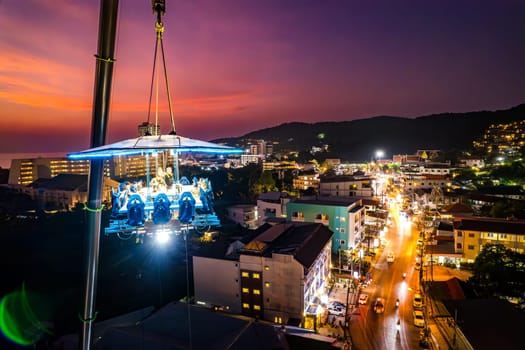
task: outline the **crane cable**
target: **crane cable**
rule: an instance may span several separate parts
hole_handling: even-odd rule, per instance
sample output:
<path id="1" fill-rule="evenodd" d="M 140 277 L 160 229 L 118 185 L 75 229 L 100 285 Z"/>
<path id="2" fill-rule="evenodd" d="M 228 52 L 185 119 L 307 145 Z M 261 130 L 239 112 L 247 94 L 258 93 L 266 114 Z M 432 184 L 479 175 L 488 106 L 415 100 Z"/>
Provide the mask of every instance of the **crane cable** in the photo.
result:
<path id="1" fill-rule="evenodd" d="M 156 107 L 155 134 L 157 134 L 158 116 L 158 84 L 157 65 L 157 55 L 160 42 L 160 47 L 164 72 L 164 77 L 166 85 L 169 110 L 170 115 L 171 127 L 170 135 L 176 135 L 176 131 L 175 126 L 172 108 L 172 104 L 170 91 L 163 44 L 163 40 L 164 25 L 162 21 L 162 16 L 165 12 L 165 0 L 152 0 L 152 4 L 153 10 L 157 15 L 155 26 L 156 36 L 153 67 L 150 89 L 149 103 L 148 108 L 148 117 L 147 122 L 149 126 L 150 120 L 152 99 L 154 84 L 156 81 Z M 151 135 L 148 130 L 146 135 Z"/>

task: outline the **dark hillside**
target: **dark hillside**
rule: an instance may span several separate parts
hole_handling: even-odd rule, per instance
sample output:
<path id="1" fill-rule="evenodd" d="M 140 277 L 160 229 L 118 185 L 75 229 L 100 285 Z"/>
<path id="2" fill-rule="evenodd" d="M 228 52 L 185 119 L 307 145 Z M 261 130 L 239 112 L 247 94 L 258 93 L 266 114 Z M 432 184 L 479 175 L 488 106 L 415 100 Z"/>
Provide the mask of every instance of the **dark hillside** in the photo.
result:
<path id="1" fill-rule="evenodd" d="M 380 148 L 384 150 L 389 157 L 393 154 L 412 154 L 418 149 L 465 150 L 470 148 L 473 140 L 480 138 L 488 127 L 492 124 L 506 123 L 525 119 L 525 103 L 506 110 L 459 113 L 445 113 L 419 117 L 414 119 L 388 116 L 381 116 L 365 119 L 341 122 L 299 123 L 285 123 L 275 127 L 260 130 L 249 133 L 239 138 L 216 140 L 234 145 L 239 145 L 250 139 L 263 139 L 269 141 L 278 141 L 279 145 L 275 150 L 310 150 L 312 146 L 328 144 L 331 156 L 339 157 L 345 160 L 369 160 L 376 149 Z"/>

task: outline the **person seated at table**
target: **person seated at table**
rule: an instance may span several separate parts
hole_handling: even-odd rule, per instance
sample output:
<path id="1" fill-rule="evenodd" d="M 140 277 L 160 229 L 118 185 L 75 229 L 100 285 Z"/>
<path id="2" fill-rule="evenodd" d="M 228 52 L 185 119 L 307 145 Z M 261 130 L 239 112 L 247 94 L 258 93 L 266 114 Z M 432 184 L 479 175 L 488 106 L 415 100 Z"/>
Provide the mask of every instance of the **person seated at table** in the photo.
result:
<path id="1" fill-rule="evenodd" d="M 127 204 L 128 199 L 130 195 L 130 190 L 131 186 L 129 182 L 125 181 L 119 185 L 118 200 L 117 198 L 118 207 L 119 209 L 125 207 Z"/>
<path id="2" fill-rule="evenodd" d="M 153 192 L 165 191 L 166 190 L 166 186 L 164 170 L 160 166 L 157 170 L 156 176 L 152 179 L 150 184 Z"/>
<path id="3" fill-rule="evenodd" d="M 171 189 L 174 183 L 174 176 L 173 171 L 171 167 L 167 167 L 164 176 L 165 183 L 168 189 Z"/>

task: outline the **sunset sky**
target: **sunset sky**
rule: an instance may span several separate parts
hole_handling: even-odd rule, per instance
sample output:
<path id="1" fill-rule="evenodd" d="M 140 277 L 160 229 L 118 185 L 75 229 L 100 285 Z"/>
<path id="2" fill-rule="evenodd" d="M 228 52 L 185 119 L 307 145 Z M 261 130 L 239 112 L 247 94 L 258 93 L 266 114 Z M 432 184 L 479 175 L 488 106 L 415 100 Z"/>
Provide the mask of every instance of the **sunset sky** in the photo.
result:
<path id="1" fill-rule="evenodd" d="M 340 121 L 384 115 L 412 117 L 436 113 L 505 109 L 525 102 L 525 0 L 398 0 L 166 0 L 164 44 L 177 132 L 181 135 L 204 140 L 234 136 L 291 121 Z M 97 52 L 99 0 L 0 0 L 0 153 L 21 152 L 70 152 L 88 148 L 90 141 L 95 60 L 93 55 Z M 136 126 L 146 120 L 155 41 L 154 18 L 150 0 L 121 0 L 108 134 L 108 142 L 136 137 Z M 170 130 L 165 84 L 161 79 L 159 122 L 165 134 Z"/>

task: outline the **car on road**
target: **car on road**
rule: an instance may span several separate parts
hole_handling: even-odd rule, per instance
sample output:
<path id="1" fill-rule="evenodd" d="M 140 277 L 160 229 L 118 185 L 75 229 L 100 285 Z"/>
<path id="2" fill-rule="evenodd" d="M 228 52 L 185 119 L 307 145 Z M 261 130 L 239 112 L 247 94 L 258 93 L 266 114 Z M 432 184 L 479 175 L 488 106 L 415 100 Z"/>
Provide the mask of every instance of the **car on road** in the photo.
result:
<path id="1" fill-rule="evenodd" d="M 413 299 L 413 307 L 415 308 L 419 308 L 423 307 L 423 298 L 421 294 L 419 293 L 415 293 Z"/>
<path id="2" fill-rule="evenodd" d="M 415 310 L 413 314 L 414 318 L 414 325 L 417 327 L 423 327 L 425 326 L 425 322 L 423 312 L 420 310 Z"/>
<path id="3" fill-rule="evenodd" d="M 359 297 L 359 301 L 358 299 L 359 304 L 364 305 L 368 303 L 369 295 L 367 294 L 362 293 Z"/>
<path id="4" fill-rule="evenodd" d="M 387 262 L 389 263 L 393 263 L 395 259 L 395 256 L 393 252 L 389 252 L 387 256 Z"/>
<path id="5" fill-rule="evenodd" d="M 329 314 L 337 316 L 344 316 L 345 310 L 345 308 L 341 306 L 337 305 L 337 306 L 328 307 L 328 310 Z"/>
<path id="6" fill-rule="evenodd" d="M 377 298 L 375 302 L 374 301 L 373 309 L 375 313 L 379 314 L 383 313 L 385 308 L 384 303 L 384 299 L 382 298 Z"/>
<path id="7" fill-rule="evenodd" d="M 337 301 L 333 300 L 335 301 L 330 301 L 327 308 L 329 309 L 338 308 L 345 308 L 346 306 L 346 305 L 338 301 Z"/>

